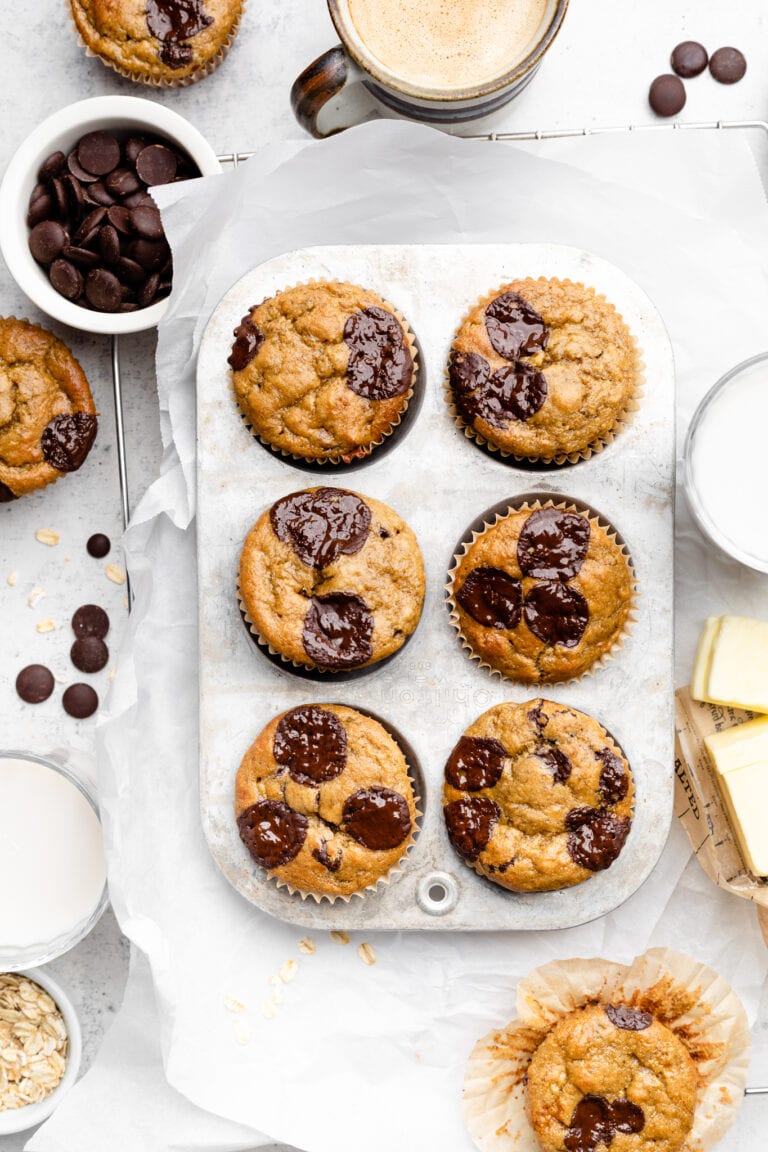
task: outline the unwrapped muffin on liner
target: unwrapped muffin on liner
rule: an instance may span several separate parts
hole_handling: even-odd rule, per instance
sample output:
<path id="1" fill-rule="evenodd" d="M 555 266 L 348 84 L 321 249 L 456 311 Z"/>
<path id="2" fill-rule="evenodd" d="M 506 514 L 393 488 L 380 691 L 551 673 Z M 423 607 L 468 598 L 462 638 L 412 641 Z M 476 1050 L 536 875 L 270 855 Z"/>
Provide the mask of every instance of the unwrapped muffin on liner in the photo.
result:
<path id="1" fill-rule="evenodd" d="M 540 1146 L 527 1115 L 527 1072 L 531 1057 L 554 1026 L 568 1015 L 590 1004 L 610 1008 L 623 1005 L 649 1013 L 673 1032 L 686 1048 L 696 1070 L 697 1086 L 693 1128 L 682 1146 L 685 1152 L 704 1152 L 718 1141 L 733 1122 L 744 1094 L 749 1058 L 751 1032 L 740 999 L 721 976 L 686 955 L 664 948 L 653 948 L 627 966 L 600 959 L 577 959 L 552 962 L 535 970 L 517 985 L 517 1016 L 504 1028 L 490 1032 L 476 1044 L 468 1061 L 463 1094 L 463 1114 L 471 1138 L 480 1152 L 540 1152 Z M 636 1142 L 627 1140 L 621 1147 L 634 1147 Z"/>
<path id="2" fill-rule="evenodd" d="M 281 457 L 312 465 L 347 465 L 364 461 L 398 429 L 413 399 L 419 376 L 418 351 L 415 338 L 403 314 L 391 303 L 374 291 L 345 281 L 312 278 L 279 290 L 251 308 L 234 331 L 233 358 L 239 341 L 252 342 L 256 327 L 252 319 L 254 311 L 273 301 L 278 301 L 301 289 L 326 286 L 361 294 L 368 298 L 367 308 L 380 308 L 393 316 L 400 327 L 409 354 L 411 378 L 410 385 L 403 393 L 378 402 L 388 405 L 387 413 L 373 439 L 368 443 L 322 454 L 313 453 L 309 447 L 306 453 L 296 451 L 272 441 L 260 431 L 240 400 L 235 377 L 236 372 L 230 356 L 232 397 L 248 430 L 263 445 Z M 343 406 L 339 401 L 345 401 L 348 407 L 355 404 L 355 393 L 344 384 L 336 396 L 333 406 L 334 414 Z M 326 355 L 322 370 L 329 376 L 341 376 L 342 368 L 333 362 L 333 357 Z M 277 410 L 285 428 L 285 414 L 291 406 L 282 402 Z M 340 344 L 338 340 L 332 341 L 329 333 L 328 342 L 331 347 Z M 262 344 L 258 344 L 250 359 L 255 357 Z M 293 439 L 301 439 L 301 433 L 291 433 Z M 308 389 L 309 394 L 317 395 L 317 389 Z M 349 354 L 343 370 L 346 376 Z M 291 376 L 296 380 L 299 374 L 294 371 Z M 356 400 L 367 399 L 357 395 Z"/>
<path id="3" fill-rule="evenodd" d="M 566 279 L 540 277 L 512 281 L 500 286 L 475 302 L 465 315 L 456 331 L 444 375 L 446 399 L 456 426 L 480 446 L 505 458 L 543 465 L 573 464 L 589 458 L 611 443 L 630 422 L 643 394 L 645 366 L 638 343 L 613 305 L 591 287 Z M 630 345 L 624 352 L 630 363 L 631 384 L 627 387 L 623 403 L 617 405 L 610 421 L 602 420 L 602 425 L 582 443 L 575 443 L 572 449 L 517 450 L 500 442 L 511 439 L 509 430 L 524 431 L 528 422 L 542 413 L 540 424 L 530 426 L 545 429 L 548 415 L 546 400 L 551 384 L 546 377 L 557 372 L 556 364 L 548 364 L 546 348 L 550 335 L 550 326 L 532 307 L 527 295 L 534 297 L 553 285 L 559 291 L 582 296 L 581 306 L 597 305 L 605 322 L 615 320 L 620 336 Z M 486 406 L 485 417 L 479 411 L 473 420 L 461 413 L 451 380 L 451 363 L 457 351 L 466 360 L 468 354 L 479 358 L 477 365 L 488 376 L 487 385 L 497 382 Z M 509 341 L 504 338 L 504 318 L 496 321 L 497 331 L 492 340 L 487 328 L 476 324 L 473 337 L 468 331 L 474 317 L 485 314 L 485 309 L 507 293 L 520 296 L 528 307 L 509 329 Z M 571 339 L 563 348 L 562 362 L 568 367 L 576 357 Z M 498 425 L 485 418 L 501 406 L 508 410 L 499 416 L 505 423 Z M 579 416 L 578 397 L 574 397 L 573 411 Z M 596 359 L 602 367 L 604 353 L 602 349 Z M 504 384 L 498 379 L 499 372 L 509 377 Z M 514 370 L 518 373 L 514 386 L 510 387 Z M 562 419 L 565 424 L 572 418 L 569 411 Z M 567 395 L 568 381 L 560 389 Z M 521 339 L 524 347 L 516 351 Z M 499 434 L 494 437 L 493 431 L 497 426 Z"/>
<path id="4" fill-rule="evenodd" d="M 418 834 L 422 814 L 414 773 L 399 739 L 382 722 L 364 711 L 335 704 L 303 705 L 279 714 L 265 727 L 243 757 L 235 783 L 235 814 L 243 843 L 251 858 L 281 890 L 317 902 L 344 903 L 389 885 L 401 873 Z M 281 836 L 300 837 L 298 847 L 281 862 L 262 860 L 248 842 L 248 829 L 243 829 L 242 818 L 253 806 L 266 801 L 267 811 L 256 813 L 256 823 L 274 820 L 261 847 L 274 855 Z M 316 730 L 301 741 L 300 718 L 313 720 Z M 257 778 L 258 764 L 265 759 L 275 763 L 263 776 Z M 350 727 L 363 746 L 361 750 L 347 744 Z M 281 761 L 276 757 L 282 731 Z M 332 811 L 339 814 L 338 821 L 330 819 Z M 343 733 L 343 742 L 339 744 L 339 728 Z"/>
<path id="5" fill-rule="evenodd" d="M 631 557 L 628 549 L 611 523 L 597 511 L 582 502 L 574 502 L 555 496 L 551 499 L 529 498 L 523 496 L 509 501 L 483 521 L 480 529 L 469 528 L 454 559 L 445 590 L 451 620 L 462 646 L 473 661 L 490 674 L 515 683 L 538 684 L 576 681 L 604 666 L 624 644 L 636 619 L 637 584 Z M 614 544 L 625 564 L 627 577 L 626 600 L 620 611 L 621 624 L 601 640 L 596 637 L 597 653 L 592 659 L 573 659 L 568 656 L 583 651 L 582 640 L 592 644 L 591 628 L 592 612 L 577 644 L 567 647 L 560 644 L 548 645 L 536 637 L 530 643 L 544 644 L 542 649 L 520 659 L 536 669 L 538 675 L 506 673 L 476 649 L 463 626 L 457 597 L 460 590 L 456 586 L 457 579 L 463 574 L 465 560 L 477 543 L 489 532 L 511 517 L 523 512 L 531 514 L 548 508 L 586 518 L 590 527 L 590 539 L 595 532 Z M 539 663 L 541 651 L 555 651 L 560 667 L 542 673 Z M 485 627 L 491 638 L 529 628 L 521 615 L 518 623 L 511 628 Z M 575 574 L 562 581 L 567 588 L 579 582 L 579 569 Z M 531 584 L 531 577 L 509 577 L 512 582 L 524 580 Z M 533 580 L 533 584 L 550 582 L 551 578 Z M 524 594 L 526 600 L 531 591 L 530 586 Z"/>

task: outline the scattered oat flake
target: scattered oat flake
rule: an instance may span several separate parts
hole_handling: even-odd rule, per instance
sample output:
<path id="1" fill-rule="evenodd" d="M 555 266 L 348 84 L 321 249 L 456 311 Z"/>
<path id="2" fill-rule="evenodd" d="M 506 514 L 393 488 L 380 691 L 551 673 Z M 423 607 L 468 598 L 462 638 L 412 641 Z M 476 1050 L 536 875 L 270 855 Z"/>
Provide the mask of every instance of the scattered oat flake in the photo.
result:
<path id="1" fill-rule="evenodd" d="M 365 942 L 359 945 L 358 950 L 358 954 L 363 963 L 364 963 L 368 966 L 373 966 L 376 962 L 376 957 L 372 946 L 369 943 Z"/>
<path id="2" fill-rule="evenodd" d="M 282 966 L 279 972 L 279 977 L 282 983 L 286 984 L 292 981 L 295 977 L 298 971 L 298 962 L 294 959 L 288 959 Z"/>
<path id="3" fill-rule="evenodd" d="M 345 945 L 350 944 L 350 936 L 344 931 L 334 930 L 330 932 L 330 936 L 333 941 L 340 944 Z"/>
<path id="4" fill-rule="evenodd" d="M 54 546 L 59 543 L 60 537 L 58 533 L 51 529 L 40 529 L 35 532 L 35 538 L 41 543 L 47 546 Z"/>
<path id="5" fill-rule="evenodd" d="M 241 1013 L 245 1011 L 245 1006 L 241 1001 L 230 995 L 225 995 L 223 1000 L 225 1008 L 229 1011 L 235 1013 Z"/>
<path id="6" fill-rule="evenodd" d="M 48 594 L 42 586 L 37 586 L 27 595 L 27 603 L 30 608 L 32 608 L 43 598 Z"/>
<path id="7" fill-rule="evenodd" d="M 274 1004 L 271 1000 L 264 1000 L 260 1006 L 260 1010 L 265 1019 L 275 1019 L 277 1015 L 277 1010 Z"/>
<path id="8" fill-rule="evenodd" d="M 45 633 L 50 632 L 56 629 L 56 624 L 51 618 L 47 618 L 38 622 L 36 626 L 36 631 L 39 633 Z"/>
<path id="9" fill-rule="evenodd" d="M 16 572 L 12 572 L 7 576 L 6 581 L 8 586 L 13 587 L 16 585 L 18 576 Z"/>
<path id="10" fill-rule="evenodd" d="M 298 950 L 304 955 L 313 955 L 316 951 L 316 946 L 314 941 L 308 937 L 304 937 L 298 941 Z"/>
<path id="11" fill-rule="evenodd" d="M 110 564 L 105 569 L 105 574 L 109 580 L 116 584 L 121 585 L 126 582 L 126 575 L 122 568 L 116 564 Z"/>
<path id="12" fill-rule="evenodd" d="M 249 1043 L 251 1036 L 251 1027 L 247 1020 L 238 1017 L 233 1022 L 233 1032 L 238 1043 L 242 1045 Z"/>

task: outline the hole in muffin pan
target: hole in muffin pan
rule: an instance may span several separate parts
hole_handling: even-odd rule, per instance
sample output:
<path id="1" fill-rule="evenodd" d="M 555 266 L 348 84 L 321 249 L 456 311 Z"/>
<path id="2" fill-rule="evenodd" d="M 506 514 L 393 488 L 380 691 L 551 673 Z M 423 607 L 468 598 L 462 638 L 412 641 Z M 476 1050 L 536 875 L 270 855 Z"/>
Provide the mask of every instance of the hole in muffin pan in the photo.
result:
<path id="1" fill-rule="evenodd" d="M 418 337 L 412 330 L 417 356 L 418 372 L 413 395 L 399 423 L 391 434 L 385 437 L 383 441 L 364 457 L 346 463 L 320 462 L 310 461 L 283 454 L 280 449 L 264 443 L 252 429 L 245 417 L 241 415 L 250 435 L 262 449 L 294 468 L 319 477 L 334 478 L 361 470 L 378 461 L 395 449 L 409 433 L 415 423 L 422 406 L 426 390 L 426 371 L 424 355 Z"/>
<path id="2" fill-rule="evenodd" d="M 417 900 L 421 908 L 431 916 L 443 916 L 454 909 L 458 901 L 458 887 L 454 879 L 449 873 L 440 871 L 428 874 L 420 880 L 417 890 Z"/>

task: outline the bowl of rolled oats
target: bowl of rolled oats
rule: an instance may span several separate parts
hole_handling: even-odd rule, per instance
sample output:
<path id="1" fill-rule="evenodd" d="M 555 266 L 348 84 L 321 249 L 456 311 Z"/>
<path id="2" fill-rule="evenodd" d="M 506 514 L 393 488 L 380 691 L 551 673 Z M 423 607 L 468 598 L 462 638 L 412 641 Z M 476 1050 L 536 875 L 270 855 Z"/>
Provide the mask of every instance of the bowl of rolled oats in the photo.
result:
<path id="1" fill-rule="evenodd" d="M 72 1003 L 60 985 L 41 968 L 26 972 L 0 972 L 0 1136 L 23 1131 L 40 1123 L 50 1116 L 77 1077 L 82 1051 L 80 1026 Z"/>

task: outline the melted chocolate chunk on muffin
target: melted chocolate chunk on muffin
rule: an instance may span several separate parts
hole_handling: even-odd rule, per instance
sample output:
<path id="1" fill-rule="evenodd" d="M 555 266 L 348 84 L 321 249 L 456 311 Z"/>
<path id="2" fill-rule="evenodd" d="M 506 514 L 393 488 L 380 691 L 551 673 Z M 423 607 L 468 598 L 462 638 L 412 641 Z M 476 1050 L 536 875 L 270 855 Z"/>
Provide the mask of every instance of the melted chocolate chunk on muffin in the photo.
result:
<path id="1" fill-rule="evenodd" d="M 517 361 L 520 356 L 530 356 L 546 349 L 550 335 L 550 329 L 540 314 L 516 292 L 504 292 L 493 300 L 485 309 L 485 325 L 491 345 L 499 355 L 510 361 Z"/>
<path id="2" fill-rule="evenodd" d="M 492 374 L 487 360 L 473 353 L 463 354 L 453 352 L 448 370 L 456 406 L 461 415 L 471 424 L 477 416 L 497 428 L 505 428 L 511 420 L 525 421 L 531 418 L 543 405 L 547 395 L 547 385 L 545 376 L 526 363 L 503 367 Z"/>
<path id="3" fill-rule="evenodd" d="M 97 428 L 96 416 L 88 413 L 80 412 L 72 414 L 56 416 L 45 428 L 41 440 L 43 457 L 51 466 L 62 472 L 76 472 L 86 460 L 95 439 Z"/>
<path id="4" fill-rule="evenodd" d="M 255 862 L 292 887 L 319 896 L 348 896 L 384 879 L 406 854 L 412 842 L 417 820 L 416 804 L 405 758 L 398 744 L 377 721 L 343 705 L 304 705 L 276 717 L 260 734 L 243 759 L 236 779 L 235 812 L 242 839 Z"/>
<path id="5" fill-rule="evenodd" d="M 344 328 L 344 339 L 350 350 L 347 372 L 347 385 L 354 393 L 367 399 L 382 400 L 403 395 L 411 386 L 413 374 L 413 360 L 400 323 L 393 314 L 380 307 L 370 307 L 348 318 Z"/>
<path id="6" fill-rule="evenodd" d="M 505 629 L 514 629 L 520 623 L 522 611 L 522 583 L 500 569 L 489 567 L 479 567 L 471 571 L 457 593 L 457 600 L 473 619 L 484 626 Z"/>
<path id="7" fill-rule="evenodd" d="M 619 855 L 631 827 L 633 788 L 629 766 L 598 722 L 586 714 L 551 701 L 539 700 L 520 704 L 502 704 L 484 713 L 463 735 L 446 762 L 443 801 L 447 833 L 457 853 L 479 873 L 506 888 L 517 891 L 545 891 L 571 886 L 587 879 L 594 872 L 608 867 Z M 613 757 L 622 768 L 627 791 L 614 801 L 601 792 L 601 778 L 606 758 Z"/>
<path id="8" fill-rule="evenodd" d="M 309 660 L 321 667 L 336 669 L 360 667 L 370 662 L 373 652 L 371 640 L 374 629 L 374 619 L 365 602 L 359 595 L 345 593 L 331 593 L 323 596 L 314 596 L 305 617 L 302 638 L 304 649 Z"/>
<path id="9" fill-rule="evenodd" d="M 570 580 L 579 573 L 587 554 L 591 531 L 589 522 L 584 516 L 553 507 L 546 507 L 538 510 L 529 516 L 519 536 L 517 552 L 519 566 L 525 575 L 544 580 Z"/>
<path id="10" fill-rule="evenodd" d="M 325 568 L 343 555 L 353 555 L 361 550 L 370 532 L 371 512 L 367 504 L 354 493 L 342 489 L 321 488 L 313 490 L 295 493 L 278 501 L 270 511 L 271 524 L 279 539 L 290 544 L 303 563 L 316 568 Z"/>
<path id="11" fill-rule="evenodd" d="M 233 332 L 235 339 L 228 362 L 233 371 L 243 371 L 256 355 L 264 341 L 264 334 L 253 322 L 250 314 L 247 314 Z"/>
<path id="12" fill-rule="evenodd" d="M 161 43 L 160 57 L 164 64 L 173 69 L 184 68 L 193 62 L 193 52 L 188 41 L 213 24 L 213 17 L 206 14 L 201 0 L 147 0 L 147 23 L 149 30 Z"/>
<path id="13" fill-rule="evenodd" d="M 575 589 L 556 581 L 543 581 L 532 587 L 526 595 L 523 612 L 525 623 L 535 636 L 549 646 L 576 647 L 581 640 L 589 621 L 590 612 L 586 599 Z"/>

